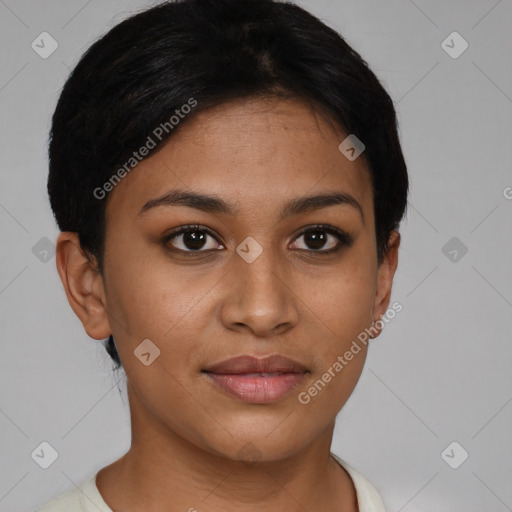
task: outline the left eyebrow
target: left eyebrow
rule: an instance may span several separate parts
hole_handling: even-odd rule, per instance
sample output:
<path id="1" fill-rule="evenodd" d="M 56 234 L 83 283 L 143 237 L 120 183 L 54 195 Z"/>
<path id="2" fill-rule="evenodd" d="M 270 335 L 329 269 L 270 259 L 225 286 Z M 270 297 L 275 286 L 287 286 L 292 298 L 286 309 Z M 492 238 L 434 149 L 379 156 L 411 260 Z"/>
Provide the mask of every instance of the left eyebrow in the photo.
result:
<path id="1" fill-rule="evenodd" d="M 225 214 L 233 216 L 239 212 L 230 204 L 217 196 L 181 190 L 173 190 L 160 197 L 150 200 L 144 204 L 138 215 L 140 215 L 151 209 L 162 206 L 184 206 L 200 210 L 209 213 L 214 213 Z M 279 221 L 290 216 L 297 215 L 339 204 L 346 205 L 356 209 L 359 213 L 364 223 L 364 215 L 363 210 L 360 204 L 354 197 L 349 194 L 337 192 L 326 193 L 298 198 L 290 201 L 284 205 L 279 215 Z"/>
<path id="2" fill-rule="evenodd" d="M 311 196 L 307 196 L 290 201 L 284 206 L 280 215 L 280 219 L 293 215 L 296 215 L 323 208 L 335 205 L 343 204 L 354 208 L 358 211 L 364 224 L 364 212 L 359 202 L 352 196 L 349 194 L 336 192 L 334 193 L 328 193 Z"/>

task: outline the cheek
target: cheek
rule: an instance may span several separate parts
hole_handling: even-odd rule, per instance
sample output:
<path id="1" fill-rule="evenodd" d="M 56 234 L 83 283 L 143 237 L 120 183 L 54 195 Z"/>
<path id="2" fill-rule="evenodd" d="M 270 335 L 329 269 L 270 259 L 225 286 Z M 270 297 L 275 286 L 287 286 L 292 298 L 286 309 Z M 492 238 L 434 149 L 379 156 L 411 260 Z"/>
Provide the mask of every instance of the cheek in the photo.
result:
<path id="1" fill-rule="evenodd" d="M 305 314 L 310 315 L 313 328 L 307 331 L 313 334 L 309 341 L 315 348 L 313 357 L 315 364 L 310 384 L 302 396 L 304 400 L 300 401 L 312 415 L 320 417 L 334 416 L 344 404 L 352 392 L 361 374 L 366 356 L 368 338 L 365 331 L 371 323 L 377 276 L 375 262 L 361 251 L 350 256 L 330 276 L 325 276 L 320 280 L 312 280 L 304 285 L 303 293 L 307 298 L 308 309 Z"/>
<path id="2" fill-rule="evenodd" d="M 122 323 L 126 331 L 120 333 L 124 340 L 129 332 L 130 344 L 149 338 L 159 345 L 177 329 L 182 329 L 186 324 L 181 321 L 194 306 L 188 295 L 190 289 L 177 278 L 167 278 L 161 273 L 155 274 L 149 269 L 140 269 L 131 275 L 124 272 L 116 271 L 112 272 L 109 290 L 109 311 L 114 323 Z"/>
<path id="3" fill-rule="evenodd" d="M 144 339 L 150 339 L 160 351 L 159 362 L 175 374 L 185 376 L 186 370 L 197 366 L 198 350 L 197 339 L 208 337 L 208 328 L 212 323 L 212 317 L 215 308 L 209 293 L 219 280 L 220 275 L 211 270 L 194 267 L 184 269 L 170 263 L 163 255 L 153 256 L 145 249 L 121 247 L 116 251 L 113 243 L 109 261 L 104 263 L 107 280 L 107 303 L 111 328 L 125 368 L 135 365 L 137 368 L 139 363 L 134 357 L 134 351 Z"/>
<path id="4" fill-rule="evenodd" d="M 311 335 L 308 341 L 315 349 L 312 353 L 314 368 L 308 385 L 298 397 L 300 407 L 304 407 L 304 414 L 318 418 L 330 418 L 336 415 L 346 402 L 355 387 L 362 372 L 366 357 L 368 344 L 368 338 L 365 331 L 370 325 L 373 306 L 376 272 L 371 270 L 371 266 L 360 266 L 354 267 L 347 265 L 346 269 L 330 279 L 323 280 L 323 290 L 308 295 L 308 311 L 304 313 L 309 315 L 313 326 L 307 330 Z"/>
<path id="5" fill-rule="evenodd" d="M 132 350 L 143 340 L 147 338 L 156 340 L 171 329 L 173 320 L 180 317 L 180 312 L 183 308 L 179 299 L 183 296 L 179 276 L 169 276 L 145 257 L 143 251 L 137 251 L 137 246 L 127 247 L 113 240 L 110 246 L 104 252 L 109 255 L 105 262 L 106 292 L 108 311 L 114 336 L 120 338 L 120 345 L 127 345 Z"/>
<path id="6" fill-rule="evenodd" d="M 337 266 L 327 275 L 321 277 L 308 279 L 303 285 L 302 295 L 311 312 L 315 315 L 321 328 L 331 332 L 331 336 L 338 339 L 341 344 L 358 335 L 361 330 L 369 326 L 371 322 L 377 279 L 377 273 L 374 263 L 370 260 L 356 254 Z"/>

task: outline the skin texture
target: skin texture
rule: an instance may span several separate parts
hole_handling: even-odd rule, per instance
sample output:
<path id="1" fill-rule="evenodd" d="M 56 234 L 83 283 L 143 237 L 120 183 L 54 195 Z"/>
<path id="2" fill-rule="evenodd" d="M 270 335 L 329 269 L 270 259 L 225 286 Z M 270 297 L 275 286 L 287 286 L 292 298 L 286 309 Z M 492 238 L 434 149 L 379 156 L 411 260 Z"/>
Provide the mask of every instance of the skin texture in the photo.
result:
<path id="1" fill-rule="evenodd" d="M 109 193 L 106 214 L 106 239 L 103 277 L 81 252 L 76 233 L 61 233 L 57 246 L 57 267 L 71 305 L 90 337 L 100 340 L 113 333 L 127 377 L 132 427 L 132 448 L 120 459 L 99 472 L 96 485 L 112 510 L 179 511 L 270 511 L 357 510 L 355 493 L 350 477 L 329 455 L 336 416 L 351 394 L 363 369 L 366 352 L 364 347 L 308 405 L 300 404 L 297 394 L 308 389 L 388 307 L 400 240 L 397 231 L 390 236 L 390 247 L 380 267 L 377 262 L 372 188 L 364 157 L 349 161 L 337 148 L 347 134 L 333 128 L 309 106 L 297 100 L 255 98 L 232 101 L 187 119 L 163 147 L 146 158 Z M 310 371 L 301 385 L 281 400 L 268 404 L 249 404 L 218 390 L 200 370 L 207 366 L 244 353 L 259 357 L 279 353 L 302 363 Z M 159 206 L 138 214 L 144 204 L 176 188 L 214 195 L 231 204 L 238 214 L 209 213 L 185 206 Z M 350 233 L 354 242 L 334 254 L 320 255 L 297 233 L 303 227 L 326 223 Z M 360 205 L 364 216 L 354 206 L 338 204 L 279 219 L 281 208 L 289 200 L 333 191 L 352 195 Z M 205 248 L 189 257 L 178 251 L 190 250 L 182 236 L 166 242 L 161 240 L 171 229 L 190 224 L 208 226 L 218 237 L 208 236 Z M 249 235 L 264 249 L 256 260 L 248 264 L 235 249 Z M 133 353 L 144 339 L 151 339 L 161 354 L 147 367 Z M 323 250 L 338 246 L 339 240 L 329 233 Z M 246 462 L 248 451 L 258 462 Z"/>

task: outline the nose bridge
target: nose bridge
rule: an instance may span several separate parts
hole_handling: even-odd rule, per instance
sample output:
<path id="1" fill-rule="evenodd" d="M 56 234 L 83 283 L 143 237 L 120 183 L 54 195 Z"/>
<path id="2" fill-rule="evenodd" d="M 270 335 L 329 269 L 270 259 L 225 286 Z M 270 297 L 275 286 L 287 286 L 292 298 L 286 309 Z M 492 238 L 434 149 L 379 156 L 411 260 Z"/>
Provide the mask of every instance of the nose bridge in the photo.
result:
<path id="1" fill-rule="evenodd" d="M 262 294 L 271 300 L 274 295 L 282 293 L 282 281 L 280 275 L 280 266 L 277 258 L 272 248 L 268 247 L 253 261 L 250 263 L 243 259 L 238 262 L 240 273 L 240 277 L 244 283 L 247 293 L 243 294 L 249 299 L 256 295 Z"/>
<path id="2" fill-rule="evenodd" d="M 260 243 L 252 239 L 246 240 L 238 246 L 233 270 L 234 274 L 234 285 L 230 290 L 230 296 L 224 306 L 224 321 L 231 325 L 241 326 L 243 324 L 259 335 L 275 331 L 278 327 L 282 330 L 287 324 L 288 328 L 297 321 L 297 312 L 294 304 L 293 295 L 285 281 L 285 267 L 279 256 L 279 250 L 272 246 L 272 240 Z"/>

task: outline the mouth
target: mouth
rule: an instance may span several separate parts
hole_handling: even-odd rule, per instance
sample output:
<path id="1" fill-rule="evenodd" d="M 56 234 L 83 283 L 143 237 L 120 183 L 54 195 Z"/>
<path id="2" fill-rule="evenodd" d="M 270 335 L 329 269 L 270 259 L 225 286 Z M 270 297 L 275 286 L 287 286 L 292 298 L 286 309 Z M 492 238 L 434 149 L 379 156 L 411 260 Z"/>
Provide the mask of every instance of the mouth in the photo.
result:
<path id="1" fill-rule="evenodd" d="M 281 355 L 275 355 L 260 359 L 248 355 L 244 355 L 226 360 L 202 370 L 203 374 L 220 390 L 245 402 L 257 404 L 273 403 L 283 398 L 300 385 L 309 371 L 300 363 Z"/>

